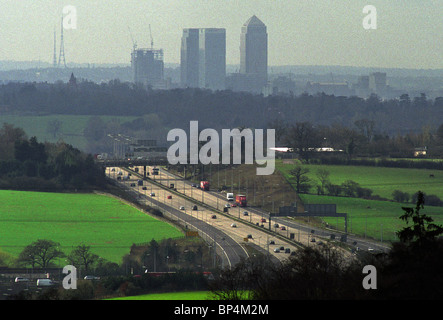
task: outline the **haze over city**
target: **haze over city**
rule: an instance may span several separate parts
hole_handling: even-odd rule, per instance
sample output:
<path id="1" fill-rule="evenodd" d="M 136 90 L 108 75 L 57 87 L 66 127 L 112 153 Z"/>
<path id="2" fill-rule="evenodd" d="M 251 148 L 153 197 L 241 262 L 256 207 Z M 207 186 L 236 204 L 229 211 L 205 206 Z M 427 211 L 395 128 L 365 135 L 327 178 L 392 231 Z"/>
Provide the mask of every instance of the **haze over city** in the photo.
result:
<path id="1" fill-rule="evenodd" d="M 149 25 L 152 31 L 154 47 L 164 49 L 164 63 L 180 63 L 180 41 L 183 28 L 203 28 L 207 27 L 226 28 L 226 64 L 239 64 L 239 50 L 240 30 L 245 21 L 253 15 L 259 17 L 267 26 L 269 37 L 269 66 L 286 65 L 332 65 L 374 67 L 432 69 L 443 68 L 443 32 L 443 0 L 419 1 L 415 0 L 401 1 L 346 1 L 244 0 L 238 1 L 217 0 L 123 1 L 119 0 L 97 1 L 78 0 L 74 1 L 32 0 L 15 1 L 0 0 L 0 60 L 52 62 L 54 29 L 57 34 L 57 42 L 60 41 L 60 21 L 65 6 L 72 5 L 77 9 L 77 29 L 64 30 L 66 62 L 75 63 L 118 63 L 129 64 L 132 45 L 131 34 L 139 47 L 149 47 L 151 43 Z M 366 14 L 361 11 L 369 3 L 377 8 L 377 30 L 365 30 L 361 24 Z"/>

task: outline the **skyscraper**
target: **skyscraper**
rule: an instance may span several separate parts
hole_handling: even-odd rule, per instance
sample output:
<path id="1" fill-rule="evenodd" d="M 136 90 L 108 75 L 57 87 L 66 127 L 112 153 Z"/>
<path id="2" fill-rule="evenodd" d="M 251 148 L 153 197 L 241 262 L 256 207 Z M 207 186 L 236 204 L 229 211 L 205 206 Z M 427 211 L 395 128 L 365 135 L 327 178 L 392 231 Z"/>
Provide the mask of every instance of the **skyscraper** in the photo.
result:
<path id="1" fill-rule="evenodd" d="M 240 39 L 240 74 L 245 75 L 245 79 L 249 85 L 249 91 L 261 92 L 262 88 L 267 84 L 268 74 L 267 70 L 268 66 L 268 38 L 266 25 L 254 15 L 248 20 L 245 23 L 242 27 Z"/>
<path id="2" fill-rule="evenodd" d="M 199 29 L 184 29 L 181 41 L 181 61 L 180 65 L 181 77 L 181 87 L 199 87 Z"/>
<path id="3" fill-rule="evenodd" d="M 226 30 L 222 28 L 203 28 L 199 30 L 199 87 L 215 90 L 225 90 L 226 72 Z"/>
<path id="4" fill-rule="evenodd" d="M 387 84 L 387 75 L 386 73 L 378 72 L 374 72 L 369 75 L 369 89 L 374 93 L 383 98 L 386 94 Z"/>
<path id="5" fill-rule="evenodd" d="M 143 85 L 145 87 L 150 87 L 154 89 L 159 89 L 164 88 L 164 74 L 163 49 L 133 49 L 131 56 L 131 62 L 134 79 L 134 83 Z"/>

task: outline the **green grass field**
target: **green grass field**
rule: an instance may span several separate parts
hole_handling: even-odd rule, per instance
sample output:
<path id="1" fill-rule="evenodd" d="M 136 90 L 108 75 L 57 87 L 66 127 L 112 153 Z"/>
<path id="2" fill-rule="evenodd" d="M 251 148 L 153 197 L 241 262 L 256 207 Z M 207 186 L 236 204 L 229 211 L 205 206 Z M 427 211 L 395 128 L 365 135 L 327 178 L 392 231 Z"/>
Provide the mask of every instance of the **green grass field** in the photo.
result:
<path id="1" fill-rule="evenodd" d="M 414 207 L 414 204 L 404 204 L 388 201 L 365 200 L 365 199 L 342 197 L 324 196 L 301 194 L 300 197 L 304 203 L 327 204 L 337 204 L 337 212 L 342 213 L 347 213 L 349 218 L 348 227 L 348 231 L 355 234 L 364 235 L 379 240 L 398 240 L 395 232 L 400 230 L 406 226 L 405 222 L 398 218 L 405 212 L 400 208 L 405 207 Z M 426 206 L 421 212 L 433 217 L 435 223 L 443 225 L 443 207 L 438 207 Z M 324 221 L 328 223 L 333 227 L 343 231 L 344 229 L 344 218 L 323 218 Z"/>
<path id="2" fill-rule="evenodd" d="M 86 140 L 83 136 L 83 132 L 91 116 L 61 115 L 33 116 L 24 116 L 2 115 L 0 126 L 3 126 L 3 123 L 9 123 L 24 130 L 29 137 L 36 136 L 39 142 L 57 142 L 60 138 L 67 143 L 72 145 L 77 148 L 82 149 L 86 146 Z M 59 137 L 54 137 L 47 131 L 48 123 L 53 120 L 58 120 L 62 123 Z M 134 117 L 99 116 L 104 122 L 108 122 L 114 119 L 122 123 L 136 119 Z"/>
<path id="3" fill-rule="evenodd" d="M 183 236 L 180 230 L 173 226 L 150 216 L 137 209 L 109 196 L 94 194 L 73 194 L 28 192 L 0 190 L 0 251 L 17 257 L 24 247 L 39 239 L 48 239 L 60 243 L 62 251 L 67 254 L 75 247 L 81 244 L 91 246 L 91 251 L 110 261 L 120 263 L 123 256 L 129 252 L 130 246 L 134 243 L 148 242 L 154 239 L 174 238 Z"/>
<path id="4" fill-rule="evenodd" d="M 411 195 L 420 190 L 428 194 L 434 194 L 443 199 L 443 172 L 438 170 L 394 168 L 359 166 L 323 165 L 302 165 L 310 170 L 308 174 L 312 187 L 309 194 L 299 194 L 300 198 L 304 203 L 337 204 L 337 212 L 347 213 L 350 218 L 348 224 L 348 231 L 355 234 L 364 235 L 379 240 L 398 240 L 395 232 L 407 225 L 398 218 L 404 213 L 401 207 L 414 207 L 413 203 L 400 203 L 389 201 L 382 201 L 343 197 L 324 196 L 316 195 L 316 185 L 320 183 L 316 175 L 318 169 L 325 169 L 330 172 L 329 181 L 334 184 L 340 184 L 347 180 L 353 180 L 365 188 L 370 188 L 374 194 L 392 200 L 392 192 L 398 189 Z M 443 207 L 425 206 L 423 212 L 431 216 L 437 224 L 443 224 Z M 288 173 L 296 165 L 283 163 L 279 159 L 276 163 L 276 167 L 293 186 L 294 178 Z M 344 219 L 330 218 L 324 218 L 323 220 L 339 230 L 344 230 Z M 430 174 L 434 174 L 434 178 L 430 178 Z"/>
<path id="5" fill-rule="evenodd" d="M 192 291 L 190 292 L 180 292 L 160 293 L 156 293 L 143 295 L 124 297 L 108 299 L 106 300 L 210 300 L 210 291 Z"/>
<path id="6" fill-rule="evenodd" d="M 387 168 L 383 167 L 354 166 L 332 165 L 302 165 L 311 171 L 307 174 L 311 180 L 312 187 L 310 193 L 316 193 L 316 186 L 320 183 L 316 175 L 318 169 L 325 169 L 330 172 L 329 181 L 334 184 L 340 184 L 347 180 L 352 180 L 360 184 L 362 187 L 372 189 L 374 195 L 378 195 L 384 198 L 392 199 L 392 191 L 397 190 L 407 192 L 411 195 L 420 190 L 428 194 L 433 194 L 443 199 L 443 171 L 422 169 Z M 290 182 L 294 180 L 289 173 L 294 166 L 289 164 L 284 164 L 280 161 L 277 161 L 276 166 L 288 179 Z M 434 178 L 430 178 L 430 174 L 434 174 Z"/>

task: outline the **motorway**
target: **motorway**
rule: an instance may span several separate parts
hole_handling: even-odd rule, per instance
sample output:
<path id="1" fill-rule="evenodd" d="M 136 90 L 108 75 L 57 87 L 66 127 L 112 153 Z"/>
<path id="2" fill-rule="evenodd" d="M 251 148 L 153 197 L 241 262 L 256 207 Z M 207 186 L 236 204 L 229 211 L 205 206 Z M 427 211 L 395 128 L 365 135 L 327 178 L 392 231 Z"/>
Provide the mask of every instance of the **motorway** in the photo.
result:
<path id="1" fill-rule="evenodd" d="M 116 180 L 122 187 L 131 192 L 136 193 L 139 202 L 149 205 L 154 208 L 162 209 L 163 213 L 170 219 L 175 220 L 186 226 L 193 226 L 208 243 L 215 243 L 222 260 L 222 265 L 231 267 L 240 261 L 240 259 L 248 257 L 250 253 L 245 248 L 246 244 L 257 251 L 270 254 L 270 258 L 274 261 L 282 261 L 288 257 L 290 253 L 278 252 L 274 252 L 274 248 L 283 247 L 292 251 L 296 250 L 295 246 L 284 241 L 274 238 L 257 228 L 251 227 L 225 216 L 216 210 L 212 210 L 208 207 L 197 204 L 197 210 L 192 210 L 196 200 L 181 197 L 167 189 L 161 187 L 156 183 L 162 183 L 166 186 L 169 178 L 163 171 L 155 178 L 155 182 L 149 179 L 145 180 L 143 186 L 139 186 L 137 182 L 141 179 L 133 172 L 129 179 L 125 179 L 128 172 L 121 168 L 111 168 L 106 169 L 107 176 Z M 275 244 L 268 244 L 272 239 Z M 121 171 L 120 180 L 117 180 Z M 183 210 L 179 209 L 184 206 Z"/>
<path id="2" fill-rule="evenodd" d="M 318 240 L 325 239 L 329 240 L 334 237 L 338 242 L 344 233 L 335 230 L 319 228 L 306 225 L 299 223 L 288 217 L 273 217 L 271 222 L 269 213 L 257 208 L 248 207 L 247 209 L 249 216 L 242 216 L 243 209 L 238 207 L 229 209 L 231 214 L 246 221 L 263 224 L 263 227 L 278 233 L 282 236 L 289 238 L 291 233 L 293 233 L 294 240 L 306 246 L 314 245 L 318 244 Z M 215 208 L 222 210 L 222 208 L 227 202 L 225 193 L 213 191 L 204 191 L 192 187 L 192 183 L 178 176 L 160 168 L 160 173 L 167 176 L 166 180 L 162 177 L 162 182 L 165 181 L 165 185 L 169 185 L 169 182 L 174 183 L 178 191 L 183 193 L 195 199 L 208 204 Z M 347 244 L 351 249 L 369 251 L 375 250 L 380 252 L 389 250 L 390 247 L 379 242 L 349 234 L 347 236 Z M 259 222 L 261 218 L 266 218 L 266 223 Z M 154 167 L 146 167 L 150 170 Z M 274 227 L 276 223 L 280 227 Z M 144 167 L 139 167 L 140 171 Z M 281 231 L 282 227 L 286 230 Z"/>
<path id="3" fill-rule="evenodd" d="M 281 262 L 289 256 L 284 251 L 276 252 L 280 247 L 288 248 L 292 253 L 299 247 L 296 243 L 308 246 L 313 246 L 321 244 L 323 240 L 330 239 L 332 234 L 340 240 L 340 233 L 335 231 L 322 229 L 304 225 L 296 222 L 288 217 L 274 217 L 270 218 L 269 213 L 256 208 L 230 207 L 222 214 L 225 205 L 229 203 L 226 198 L 226 194 L 215 191 L 204 191 L 196 187 L 190 182 L 161 168 L 158 175 L 148 175 L 143 186 L 139 186 L 137 182 L 143 175 L 143 167 L 132 167 L 130 171 L 116 167 L 108 167 L 106 173 L 110 178 L 117 179 L 118 173 L 122 172 L 119 183 L 130 191 L 138 193 L 141 200 L 154 207 L 158 207 L 172 214 L 179 219 L 186 220 L 191 225 L 197 225 L 200 230 L 208 235 L 221 248 L 225 255 L 227 264 L 234 265 L 242 257 L 246 257 L 247 253 L 242 246 L 247 243 L 262 252 L 266 252 Z M 347 235 L 347 242 L 351 249 L 385 251 L 389 247 L 358 237 Z M 146 171 L 151 173 L 153 167 L 148 166 Z M 129 173 L 133 173 L 128 180 L 124 179 Z M 193 205 L 197 205 L 198 210 L 192 210 Z M 174 183 L 174 190 L 167 188 Z M 149 196 L 153 192 L 156 196 Z M 135 170 L 139 172 L 139 178 Z M 184 210 L 179 209 L 183 206 Z"/>

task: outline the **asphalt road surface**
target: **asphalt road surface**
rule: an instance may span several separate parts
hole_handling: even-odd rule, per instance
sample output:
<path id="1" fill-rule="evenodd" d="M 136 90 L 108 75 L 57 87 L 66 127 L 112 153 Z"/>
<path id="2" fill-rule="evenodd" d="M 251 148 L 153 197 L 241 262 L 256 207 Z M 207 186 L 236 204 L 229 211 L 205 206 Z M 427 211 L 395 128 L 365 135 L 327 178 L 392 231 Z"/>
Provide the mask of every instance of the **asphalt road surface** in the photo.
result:
<path id="1" fill-rule="evenodd" d="M 339 242 L 343 233 L 336 230 L 313 227 L 295 222 L 294 220 L 288 217 L 272 217 L 270 221 L 269 213 L 257 208 L 246 207 L 248 208 L 232 207 L 227 210 L 231 215 L 237 218 L 251 223 L 258 224 L 283 236 L 289 238 L 291 233 L 296 241 L 305 245 L 315 245 L 326 239 L 330 240 L 333 236 Z M 192 183 L 180 177 L 160 168 L 158 177 L 150 175 L 149 177 L 168 187 L 172 182 L 177 191 L 187 196 L 222 211 L 226 203 L 233 204 L 226 200 L 226 194 L 215 191 L 204 191 L 195 187 L 192 187 Z M 376 241 L 349 234 L 346 235 L 348 245 L 355 250 L 361 250 L 370 251 L 374 250 L 381 251 L 387 251 L 389 246 Z M 139 172 L 143 175 L 143 167 L 138 167 Z M 243 214 L 245 210 L 249 213 L 247 216 Z M 147 167 L 150 173 L 153 167 Z"/>
<path id="2" fill-rule="evenodd" d="M 216 243 L 218 249 L 222 251 L 220 255 L 225 263 L 222 264 L 231 266 L 236 264 L 243 257 L 247 257 L 248 253 L 245 249 L 245 244 L 255 249 L 264 253 L 269 252 L 275 261 L 280 261 L 286 259 L 290 254 L 282 252 L 280 253 L 274 252 L 273 248 L 282 247 L 287 248 L 291 252 L 295 250 L 295 247 L 278 239 L 274 239 L 274 244 L 270 245 L 271 237 L 262 231 L 235 221 L 220 214 L 216 211 L 203 206 L 197 205 L 197 210 L 193 210 L 195 203 L 192 199 L 185 199 L 170 192 L 147 180 L 143 181 L 143 186 L 137 184 L 139 179 L 134 174 L 126 180 L 127 172 L 119 168 L 107 168 L 108 177 L 117 179 L 120 176 L 119 184 L 131 192 L 136 193 L 139 201 L 155 208 L 161 209 L 165 211 L 175 219 L 180 219 L 182 223 L 191 225 L 198 229 L 200 233 L 207 235 L 211 241 Z M 161 174 L 155 178 L 157 183 L 163 178 L 168 179 L 166 176 Z M 121 176 L 118 172 L 122 172 Z"/>

